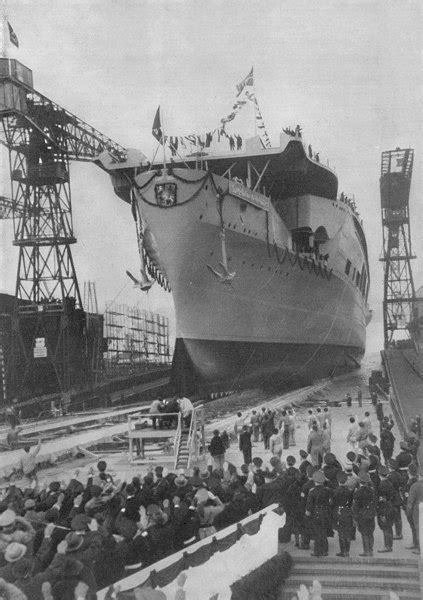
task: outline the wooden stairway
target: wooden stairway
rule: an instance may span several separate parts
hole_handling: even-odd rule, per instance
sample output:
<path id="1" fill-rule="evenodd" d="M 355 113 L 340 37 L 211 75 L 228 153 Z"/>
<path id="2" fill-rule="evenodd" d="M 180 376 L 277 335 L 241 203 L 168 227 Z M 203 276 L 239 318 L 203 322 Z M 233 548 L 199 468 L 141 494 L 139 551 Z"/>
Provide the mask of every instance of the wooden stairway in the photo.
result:
<path id="1" fill-rule="evenodd" d="M 310 587 L 314 580 L 318 580 L 322 587 L 322 599 L 327 600 L 352 600 L 387 599 L 390 591 L 395 592 L 401 600 L 422 600 L 419 576 L 419 561 L 415 558 L 400 559 L 388 558 L 344 558 L 331 556 L 321 557 L 302 556 L 293 558 L 294 564 L 289 577 L 286 581 L 279 596 L 279 600 L 291 600 L 295 598 L 301 584 Z"/>
<path id="2" fill-rule="evenodd" d="M 188 445 L 189 439 L 189 430 L 187 429 L 181 431 L 181 433 L 178 446 L 175 450 L 176 460 L 175 464 L 177 469 L 187 469 L 189 462 L 190 449 Z"/>

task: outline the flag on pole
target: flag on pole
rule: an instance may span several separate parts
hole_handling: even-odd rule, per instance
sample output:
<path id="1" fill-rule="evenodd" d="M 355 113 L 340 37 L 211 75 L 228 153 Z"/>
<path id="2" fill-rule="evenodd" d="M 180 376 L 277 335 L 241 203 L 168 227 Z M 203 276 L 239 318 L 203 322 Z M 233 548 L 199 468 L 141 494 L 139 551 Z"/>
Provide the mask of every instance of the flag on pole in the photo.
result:
<path id="1" fill-rule="evenodd" d="M 156 112 L 152 128 L 152 134 L 160 144 L 163 142 L 163 134 L 161 124 L 160 110 L 160 106 L 159 106 Z"/>
<path id="2" fill-rule="evenodd" d="M 253 86 L 254 84 L 253 67 L 252 67 L 249 73 L 240 83 L 236 85 L 237 93 L 237 97 L 238 97 L 246 86 Z"/>
<path id="3" fill-rule="evenodd" d="M 18 38 L 15 32 L 9 22 L 8 21 L 9 36 L 10 42 L 18 48 L 19 48 L 19 43 Z"/>

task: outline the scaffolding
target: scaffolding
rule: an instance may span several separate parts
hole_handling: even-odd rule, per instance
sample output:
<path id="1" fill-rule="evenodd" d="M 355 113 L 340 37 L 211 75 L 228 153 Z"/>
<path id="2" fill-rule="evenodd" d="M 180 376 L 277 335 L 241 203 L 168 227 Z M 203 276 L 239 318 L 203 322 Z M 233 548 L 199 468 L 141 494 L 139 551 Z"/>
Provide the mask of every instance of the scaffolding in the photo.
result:
<path id="1" fill-rule="evenodd" d="M 165 316 L 142 309 L 121 304 L 110 304 L 104 314 L 104 334 L 107 344 L 107 350 L 104 355 L 104 366 L 106 375 L 112 377 L 135 373 L 154 366 L 169 365 L 171 360 L 169 337 L 169 319 Z"/>

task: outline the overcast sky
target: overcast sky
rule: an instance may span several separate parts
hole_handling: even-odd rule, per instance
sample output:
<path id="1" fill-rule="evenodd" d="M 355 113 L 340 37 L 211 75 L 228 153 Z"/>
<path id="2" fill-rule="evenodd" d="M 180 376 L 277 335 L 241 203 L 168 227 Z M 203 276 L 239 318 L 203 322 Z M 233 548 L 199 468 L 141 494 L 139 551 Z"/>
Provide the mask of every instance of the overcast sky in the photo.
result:
<path id="1" fill-rule="evenodd" d="M 340 189 L 355 197 L 364 222 L 370 254 L 372 284 L 370 302 L 376 316 L 368 332 L 368 349 L 379 349 L 383 338 L 381 314 L 382 289 L 380 204 L 379 181 L 381 152 L 398 146 L 416 149 L 411 204 L 413 246 L 419 258 L 413 263 L 417 288 L 423 281 L 423 235 L 421 227 L 423 144 L 422 5 L 421 1 L 359 0 L 118 0 L 7 0 L 7 13 L 21 45 L 15 57 L 33 70 L 35 88 L 126 147 L 137 147 L 151 158 L 156 144 L 150 132 L 156 108 L 160 103 L 168 135 L 208 130 L 231 110 L 236 85 L 254 64 L 256 92 L 269 136 L 275 144 L 282 126 L 302 124 L 305 140 L 337 169 Z M 132 289 L 124 270 L 138 271 L 135 231 L 128 207 L 114 195 L 107 175 L 93 165 L 73 163 L 71 180 L 75 234 L 79 240 L 73 251 L 79 281 L 95 280 L 101 309 L 114 298 L 121 302 L 169 312 L 169 297 L 156 287 L 147 295 Z M 2 252 L 0 264 L 0 291 L 14 293 L 17 251 L 12 246 L 12 222 L 0 221 Z"/>

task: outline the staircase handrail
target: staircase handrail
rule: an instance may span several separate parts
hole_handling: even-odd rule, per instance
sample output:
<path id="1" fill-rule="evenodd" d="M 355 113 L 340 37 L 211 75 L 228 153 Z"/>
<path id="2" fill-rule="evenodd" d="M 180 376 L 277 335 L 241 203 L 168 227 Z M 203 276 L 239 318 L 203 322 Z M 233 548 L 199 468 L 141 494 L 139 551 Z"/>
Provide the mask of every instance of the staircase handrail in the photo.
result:
<path id="1" fill-rule="evenodd" d="M 182 415 L 179 411 L 178 416 L 178 422 L 174 440 L 174 469 L 178 468 L 177 467 L 178 458 L 179 454 L 181 437 L 182 429 Z"/>
<path id="2" fill-rule="evenodd" d="M 187 466 L 189 470 L 192 456 L 193 437 L 195 439 L 196 434 L 197 430 L 196 424 L 197 416 L 197 412 L 198 408 L 193 408 L 192 415 L 190 425 L 187 442 L 188 457 Z"/>

